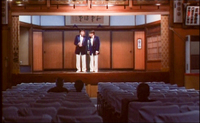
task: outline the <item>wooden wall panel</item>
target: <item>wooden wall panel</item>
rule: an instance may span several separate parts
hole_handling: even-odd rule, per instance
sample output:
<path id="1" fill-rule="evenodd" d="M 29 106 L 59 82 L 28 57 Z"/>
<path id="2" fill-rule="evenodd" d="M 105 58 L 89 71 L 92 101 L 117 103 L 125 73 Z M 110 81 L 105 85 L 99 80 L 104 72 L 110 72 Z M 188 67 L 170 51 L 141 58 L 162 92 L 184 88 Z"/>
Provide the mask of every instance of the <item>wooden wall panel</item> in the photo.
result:
<path id="1" fill-rule="evenodd" d="M 197 90 L 199 90 L 199 74 L 186 74 L 185 76 L 185 80 L 184 84 L 187 90 L 188 89 L 193 89 L 193 88 Z"/>
<path id="2" fill-rule="evenodd" d="M 149 71 L 157 71 L 161 70 L 161 62 L 160 61 L 158 62 L 148 62 L 146 68 L 147 66 L 146 70 Z"/>
<path id="3" fill-rule="evenodd" d="M 1 86 L 3 91 L 7 89 L 9 86 L 11 79 L 10 81 L 11 77 L 9 76 L 10 70 L 9 58 L 10 60 L 11 58 L 9 56 L 9 50 L 11 50 L 11 48 L 9 48 L 10 42 L 9 44 L 10 40 L 9 42 L 10 31 L 8 27 L 9 26 L 2 25 L 2 37 L 0 38 L 2 38 L 1 42 L 2 40 L 1 45 L 2 43 L 1 47 L 1 51 L 2 55 L 1 59 L 2 67 L 1 72 L 2 70 L 1 76 L 2 74 L 1 82 Z M 11 85 L 10 86 L 11 88 Z"/>
<path id="4" fill-rule="evenodd" d="M 64 68 L 69 69 L 75 69 L 76 67 L 76 62 L 75 47 L 74 42 L 75 36 L 79 34 L 79 31 L 65 31 L 64 34 Z"/>
<path id="5" fill-rule="evenodd" d="M 99 68 L 110 68 L 110 31 L 96 31 L 95 33 L 100 39 L 100 49 L 99 62 L 98 64 Z"/>
<path id="6" fill-rule="evenodd" d="M 174 37 L 172 41 L 173 41 L 173 47 L 170 48 L 173 48 L 173 54 L 169 54 L 173 56 L 173 68 L 169 68 L 172 69 L 173 69 L 174 73 L 174 79 L 172 81 L 173 85 L 174 83 L 179 85 L 180 86 L 184 86 L 184 82 L 185 66 L 185 40 L 184 40 L 187 34 L 188 35 L 199 35 L 199 29 L 188 29 L 174 28 L 174 31 L 177 33 L 173 33 L 173 37 Z"/>
<path id="7" fill-rule="evenodd" d="M 29 28 L 21 27 L 20 28 L 20 34 L 19 49 L 19 57 L 20 65 L 29 65 Z"/>
<path id="8" fill-rule="evenodd" d="M 133 32 L 131 31 L 113 31 L 112 36 L 112 40 L 113 38 L 112 43 L 112 68 L 117 69 L 124 69 L 133 68 Z"/>
<path id="9" fill-rule="evenodd" d="M 135 46 L 134 50 L 135 48 L 135 70 L 145 70 L 145 32 L 143 31 L 137 31 L 135 32 L 135 36 L 134 40 L 135 38 L 134 45 L 135 43 L 134 47 Z M 138 49 L 138 43 L 137 39 L 139 38 L 142 39 L 141 45 L 141 49 Z"/>
<path id="10" fill-rule="evenodd" d="M 43 55 L 42 48 L 42 32 L 33 32 L 33 71 L 42 71 L 43 69 L 43 58 L 42 53 Z"/>
<path id="11" fill-rule="evenodd" d="M 63 35 L 62 31 L 46 31 L 43 36 L 44 40 L 44 69 L 62 69 L 63 67 L 63 45 L 62 43 L 63 39 Z"/>

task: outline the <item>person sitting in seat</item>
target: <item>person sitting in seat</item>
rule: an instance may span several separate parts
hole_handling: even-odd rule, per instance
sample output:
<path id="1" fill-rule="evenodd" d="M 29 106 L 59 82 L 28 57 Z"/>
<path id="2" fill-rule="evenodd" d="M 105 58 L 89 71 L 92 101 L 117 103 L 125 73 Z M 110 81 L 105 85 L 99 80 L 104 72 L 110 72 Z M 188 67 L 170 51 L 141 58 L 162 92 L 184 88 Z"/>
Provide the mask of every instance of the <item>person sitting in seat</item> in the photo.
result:
<path id="1" fill-rule="evenodd" d="M 54 87 L 48 90 L 47 92 L 58 92 L 56 93 L 63 92 L 67 92 L 68 93 L 69 92 L 68 89 L 67 89 L 63 87 L 64 81 L 63 79 L 59 77 L 59 78 L 56 79 L 56 87 Z"/>
<path id="2" fill-rule="evenodd" d="M 148 98 L 150 94 L 150 89 L 149 85 L 145 83 L 142 83 L 138 85 L 137 90 L 137 98 L 139 99 L 134 101 L 145 102 L 151 102 L 156 100 L 149 100 L 149 98 Z"/>
<path id="3" fill-rule="evenodd" d="M 128 122 L 128 106 L 130 102 L 152 102 L 157 100 L 151 100 L 148 98 L 150 94 L 150 88 L 148 84 L 144 83 L 140 83 L 137 87 L 137 98 L 138 98 L 137 100 L 133 100 L 132 98 L 132 100 L 128 99 L 122 99 L 122 105 L 121 103 L 122 107 L 121 112 L 121 117 L 123 122 Z"/>
<path id="4" fill-rule="evenodd" d="M 83 84 L 82 80 L 76 80 L 74 86 L 76 90 L 76 92 L 81 92 L 84 86 L 84 82 Z"/>

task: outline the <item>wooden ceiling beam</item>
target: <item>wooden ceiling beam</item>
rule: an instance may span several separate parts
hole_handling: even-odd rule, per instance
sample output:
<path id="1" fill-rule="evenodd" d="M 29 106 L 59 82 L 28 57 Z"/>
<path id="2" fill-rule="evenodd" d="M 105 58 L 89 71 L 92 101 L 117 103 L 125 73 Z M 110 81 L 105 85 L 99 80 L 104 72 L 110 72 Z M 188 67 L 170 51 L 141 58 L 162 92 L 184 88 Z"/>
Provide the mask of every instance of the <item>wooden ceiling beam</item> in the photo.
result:
<path id="1" fill-rule="evenodd" d="M 51 5 L 50 7 L 44 6 L 25 6 L 27 7 L 19 6 L 14 6 L 11 8 L 12 14 L 13 15 L 130 15 L 149 14 L 169 14 L 169 6 L 167 5 L 163 5 L 158 8 L 157 6 L 139 6 L 125 7 L 124 9 L 124 6 L 109 6 L 107 9 L 105 6 L 101 6 L 97 7 L 95 6 L 91 8 L 88 8 L 88 6 L 76 6 L 74 9 L 73 6 L 58 6 L 54 5 L 54 6 Z"/>

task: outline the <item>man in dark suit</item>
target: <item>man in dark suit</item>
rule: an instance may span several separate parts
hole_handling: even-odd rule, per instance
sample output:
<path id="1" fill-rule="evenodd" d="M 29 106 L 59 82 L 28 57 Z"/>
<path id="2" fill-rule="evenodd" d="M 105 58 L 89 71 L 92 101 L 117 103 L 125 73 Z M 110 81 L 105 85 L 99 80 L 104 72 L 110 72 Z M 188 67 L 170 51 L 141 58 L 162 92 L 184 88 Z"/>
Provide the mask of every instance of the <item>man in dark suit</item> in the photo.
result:
<path id="1" fill-rule="evenodd" d="M 94 30 L 92 30 L 92 32 L 91 30 L 89 34 L 90 38 L 88 40 L 88 53 L 90 56 L 90 72 L 98 72 L 98 56 L 100 52 L 99 53 L 100 47 L 100 40 L 98 36 L 96 36 Z"/>
<path id="2" fill-rule="evenodd" d="M 68 93 L 69 92 L 68 89 L 67 89 L 63 87 L 64 81 L 63 79 L 59 77 L 59 78 L 56 79 L 56 87 L 54 87 L 48 90 L 47 92 L 56 92 L 54 93 L 67 92 Z"/>
<path id="3" fill-rule="evenodd" d="M 75 37 L 74 43 L 76 46 L 75 52 L 76 56 L 76 64 L 77 72 L 81 72 L 80 61 L 81 63 L 80 59 L 82 59 L 82 71 L 85 72 L 86 72 L 86 62 L 87 46 L 87 41 L 85 35 L 85 31 L 81 29 L 79 32 L 80 34 Z"/>

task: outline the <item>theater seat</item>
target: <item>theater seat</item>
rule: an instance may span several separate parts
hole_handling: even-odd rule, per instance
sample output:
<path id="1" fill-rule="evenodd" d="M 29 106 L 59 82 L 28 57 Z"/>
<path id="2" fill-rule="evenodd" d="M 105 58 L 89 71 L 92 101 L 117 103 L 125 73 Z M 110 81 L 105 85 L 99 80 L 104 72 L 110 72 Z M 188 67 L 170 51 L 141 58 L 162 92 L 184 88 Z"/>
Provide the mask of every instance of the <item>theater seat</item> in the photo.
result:
<path id="1" fill-rule="evenodd" d="M 51 103 L 58 102 L 62 102 L 62 99 L 56 99 L 50 98 L 52 99 L 42 99 L 35 101 L 38 103 Z"/>
<path id="2" fill-rule="evenodd" d="M 41 116 L 45 114 L 46 114 L 52 117 L 53 118 L 56 116 L 57 112 L 57 110 L 53 107 L 47 107 L 43 108 L 27 108 L 19 109 L 18 113 L 19 111 L 19 115 L 20 114 L 23 116 L 32 116 L 30 115 L 37 116 Z"/>
<path id="3" fill-rule="evenodd" d="M 53 107 L 57 109 L 62 105 L 58 102 L 53 102 L 51 103 L 31 103 L 30 106 L 36 108 L 40 108 L 49 107 Z"/>
<path id="4" fill-rule="evenodd" d="M 93 115 L 83 116 L 78 116 L 72 117 L 74 116 L 68 116 L 58 115 L 57 117 L 57 121 L 55 122 L 62 123 L 103 123 L 103 121 L 101 117 L 97 115 Z"/>
<path id="5" fill-rule="evenodd" d="M 184 105 L 180 107 L 180 112 L 186 112 L 190 111 L 199 110 L 199 106 L 194 106 Z"/>
<path id="6" fill-rule="evenodd" d="M 160 114 L 164 114 L 168 113 L 166 114 L 173 113 L 179 113 L 179 109 L 178 105 L 171 105 L 167 106 L 144 106 L 139 109 L 140 121 L 141 122 L 153 122 L 153 118 L 157 115 Z"/>
<path id="7" fill-rule="evenodd" d="M 10 117 L 14 117 L 18 116 L 18 108 L 16 107 L 5 107 L 4 109 L 3 107 L 2 114 L 4 115 L 1 115 L 5 118 Z"/>
<path id="8" fill-rule="evenodd" d="M 41 116 L 33 116 L 19 117 L 13 117 L 5 118 L 3 122 L 5 123 L 9 123 L 13 122 L 18 123 L 30 123 L 28 122 L 37 123 L 51 123 L 52 119 L 51 116 L 47 115 L 43 115 Z"/>
<path id="9" fill-rule="evenodd" d="M 95 107 L 93 103 L 91 102 L 75 102 L 67 101 L 63 101 L 62 103 L 62 107 L 72 108 L 76 108 L 87 107 Z"/>
<path id="10" fill-rule="evenodd" d="M 18 108 L 22 108 L 29 107 L 29 105 L 25 103 L 20 103 L 14 104 L 8 103 L 4 103 L 2 104 L 3 108 L 6 107 L 13 107 L 13 106 Z"/>
<path id="11" fill-rule="evenodd" d="M 83 116 L 92 115 L 96 115 L 97 113 L 96 108 L 95 107 L 91 107 L 79 108 L 72 108 L 60 107 L 57 112 L 57 115 L 74 116 Z"/>
<path id="12" fill-rule="evenodd" d="M 199 123 L 199 111 L 189 111 L 191 112 L 180 113 L 164 114 L 160 114 L 156 116 L 155 115 L 154 122 L 157 123 L 164 123 L 168 122 L 173 123 L 177 122 L 176 123 L 180 122 L 191 123 Z"/>
<path id="13" fill-rule="evenodd" d="M 131 102 L 129 103 L 128 114 L 128 122 L 139 122 L 139 109 L 144 106 L 156 106 L 154 105 L 159 106 L 163 105 L 161 104 L 163 103 L 159 101 L 155 101 L 153 102 Z"/>

